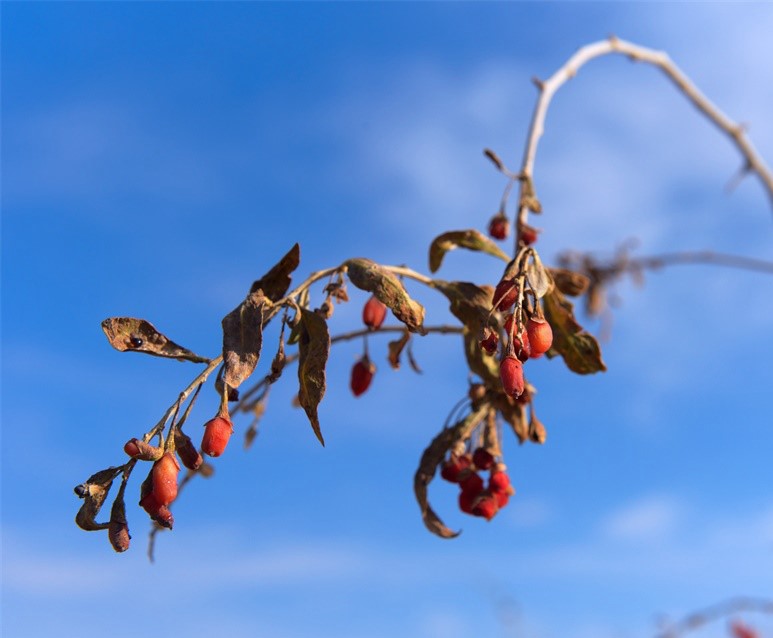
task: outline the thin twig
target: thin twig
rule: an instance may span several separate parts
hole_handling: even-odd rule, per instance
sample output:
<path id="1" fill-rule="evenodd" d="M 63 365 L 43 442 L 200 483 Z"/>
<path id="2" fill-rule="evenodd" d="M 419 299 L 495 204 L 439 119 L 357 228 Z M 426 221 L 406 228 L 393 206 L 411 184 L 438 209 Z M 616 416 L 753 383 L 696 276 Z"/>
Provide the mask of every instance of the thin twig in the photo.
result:
<path id="1" fill-rule="evenodd" d="M 773 174 L 750 141 L 743 126 L 734 122 L 709 100 L 671 60 L 666 53 L 643 47 L 611 36 L 606 40 L 590 44 L 581 48 L 557 71 L 548 80 L 536 82 L 539 94 L 530 126 L 521 169 L 521 199 L 519 205 L 518 220 L 521 225 L 527 222 L 529 207 L 523 203 L 524 189 L 531 187 L 538 144 L 543 133 L 547 111 L 554 94 L 586 64 L 596 58 L 611 54 L 626 55 L 635 61 L 647 63 L 656 66 L 665 74 L 693 105 L 723 132 L 729 136 L 744 158 L 744 171 L 756 173 L 766 190 L 773 206 Z"/>
<path id="2" fill-rule="evenodd" d="M 369 335 L 376 335 L 380 333 L 403 333 L 407 329 L 403 326 L 383 326 L 375 331 L 368 328 L 360 329 L 331 337 L 331 344 L 352 340 Z M 250 412 L 254 407 L 261 397 L 248 403 L 247 400 L 253 396 L 263 388 L 268 382 L 266 377 L 265 377 L 242 394 L 239 401 L 234 407 L 233 411 Z M 462 334 L 464 330 L 463 326 L 459 326 L 439 325 L 441 326 L 429 326 L 424 328 L 427 334 Z M 294 363 L 298 358 L 298 353 L 294 353 L 286 357 L 285 365 Z"/>
<path id="3" fill-rule="evenodd" d="M 773 600 L 744 597 L 739 597 L 720 602 L 697 612 L 693 612 L 681 620 L 671 624 L 667 629 L 657 634 L 655 638 L 675 638 L 680 635 L 696 629 L 711 622 L 736 613 L 751 611 L 768 614 L 773 614 Z"/>

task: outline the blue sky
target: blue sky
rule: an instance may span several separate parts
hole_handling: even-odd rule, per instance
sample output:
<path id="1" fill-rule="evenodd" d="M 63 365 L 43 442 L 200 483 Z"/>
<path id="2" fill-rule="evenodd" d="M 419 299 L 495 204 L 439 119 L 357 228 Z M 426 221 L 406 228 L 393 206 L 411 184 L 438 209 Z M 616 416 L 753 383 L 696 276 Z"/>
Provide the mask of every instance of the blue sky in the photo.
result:
<path id="1" fill-rule="evenodd" d="M 557 361 L 530 365 L 549 439 L 542 448 L 506 441 L 505 454 L 518 495 L 490 525 L 458 513 L 452 486 L 432 484 L 431 499 L 448 524 L 465 532 L 454 541 L 441 541 L 424 531 L 412 493 L 412 476 L 422 451 L 467 385 L 461 349 L 453 337 L 427 337 L 414 347 L 425 375 L 387 369 L 384 338 L 370 344 L 379 369 L 369 393 L 355 400 L 346 386 L 360 343 L 335 345 L 320 413 L 327 448 L 319 447 L 302 413 L 290 407 L 293 373 L 273 390 L 255 447 L 245 454 L 235 438 L 210 481 L 194 483 L 175 506 L 176 530 L 159 538 L 154 565 L 145 560 L 146 517 L 129 498 L 133 550 L 116 556 L 102 535 L 80 532 L 72 521 L 79 504 L 71 489 L 98 468 L 122 462 L 124 441 L 147 430 L 195 374 L 193 365 L 114 352 L 98 326 L 113 314 L 145 317 L 179 343 L 210 357 L 220 351 L 220 319 L 240 301 L 250 284 L 298 240 L 305 274 L 358 255 L 426 271 L 426 248 L 443 230 L 484 226 L 498 204 L 502 182 L 480 153 L 491 146 L 512 166 L 517 166 L 536 94 L 529 78 L 550 75 L 578 46 L 614 34 L 667 52 L 731 118 L 748 123 L 756 148 L 773 163 L 771 4 L 541 4 L 2 3 L 2 628 L 4 637 L 82 636 L 84 623 L 118 638 L 152 630 L 192 636 L 272 637 L 490 636 L 603 638 L 651 636 L 661 616 L 673 617 L 733 595 L 773 596 L 773 435 L 770 412 L 773 304 L 768 276 L 692 266 L 649 275 L 644 289 L 622 284 L 603 376 L 576 378 Z M 642 253 L 704 248 L 772 259 L 773 225 L 768 199 L 756 179 L 747 179 L 730 194 L 723 188 L 741 164 L 736 150 L 652 69 L 609 57 L 583 69 L 553 102 L 537 162 L 536 183 L 545 210 L 540 248 L 547 261 L 563 248 L 608 251 L 630 236 L 640 238 Z M 440 276 L 494 283 L 502 266 L 484 256 L 453 253 Z M 358 327 L 362 294 L 330 320 L 334 334 Z M 432 324 L 449 320 L 444 302 L 415 288 Z M 209 388 L 193 416 L 203 423 L 215 409 L 216 396 Z M 748 616 L 759 629 L 773 633 L 773 620 Z M 723 623 L 695 635 L 723 636 Z"/>

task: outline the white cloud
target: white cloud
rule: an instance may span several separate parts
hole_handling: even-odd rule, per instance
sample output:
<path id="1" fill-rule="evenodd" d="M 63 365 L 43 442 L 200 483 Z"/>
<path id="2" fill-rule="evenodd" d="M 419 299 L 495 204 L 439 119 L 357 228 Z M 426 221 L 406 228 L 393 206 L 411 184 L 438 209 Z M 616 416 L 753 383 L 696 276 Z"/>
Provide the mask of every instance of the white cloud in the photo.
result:
<path id="1" fill-rule="evenodd" d="M 603 534 L 614 540 L 644 542 L 661 539 L 674 532 L 682 516 L 683 508 L 672 496 L 650 496 L 626 505 L 608 515 L 601 525 Z"/>

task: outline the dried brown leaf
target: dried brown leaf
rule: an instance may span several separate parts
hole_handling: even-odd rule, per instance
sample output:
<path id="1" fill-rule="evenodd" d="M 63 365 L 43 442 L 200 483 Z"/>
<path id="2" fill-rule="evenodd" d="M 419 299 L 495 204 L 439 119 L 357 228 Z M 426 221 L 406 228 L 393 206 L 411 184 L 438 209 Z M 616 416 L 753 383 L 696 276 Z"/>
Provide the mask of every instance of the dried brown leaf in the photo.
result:
<path id="1" fill-rule="evenodd" d="M 406 330 L 400 338 L 388 343 L 388 360 L 392 369 L 399 369 L 400 365 L 400 357 L 403 351 L 410 339 L 410 332 Z"/>
<path id="2" fill-rule="evenodd" d="M 496 406 L 502 415 L 503 419 L 511 428 L 518 439 L 519 443 L 523 444 L 529 437 L 529 427 L 524 406 L 511 397 L 501 393 L 496 397 Z"/>
<path id="3" fill-rule="evenodd" d="M 542 298 L 550 290 L 553 285 L 550 275 L 537 254 L 533 252 L 532 259 L 528 264 L 526 268 L 526 274 L 530 285 L 535 295 L 538 299 Z"/>
<path id="4" fill-rule="evenodd" d="M 465 355 L 469 369 L 475 374 L 489 387 L 500 387 L 499 364 L 494 356 L 486 354 L 479 344 L 479 336 L 477 332 L 473 333 L 469 329 L 465 329 L 464 338 Z"/>
<path id="5" fill-rule="evenodd" d="M 574 318 L 573 306 L 556 288 L 543 298 L 545 315 L 553 331 L 553 343 L 551 351 L 561 355 L 569 369 L 579 374 L 589 374 L 607 370 L 602 360 L 599 344 L 595 338 L 581 327 Z"/>
<path id="6" fill-rule="evenodd" d="M 429 251 L 429 267 L 431 272 L 437 272 L 441 265 L 444 257 L 447 252 L 456 248 L 460 247 L 475 251 L 480 251 L 499 258 L 507 262 L 511 259 L 494 242 L 477 230 L 469 229 L 470 230 L 451 231 L 441 234 L 432 241 Z"/>
<path id="7" fill-rule="evenodd" d="M 299 244 L 296 243 L 269 272 L 252 284 L 250 291 L 252 293 L 262 290 L 264 296 L 273 302 L 280 300 L 285 294 L 289 288 L 291 281 L 290 275 L 298 266 L 300 262 L 300 253 Z"/>
<path id="8" fill-rule="evenodd" d="M 175 343 L 162 334 L 149 322 L 143 319 L 127 317 L 111 317 L 104 320 L 101 325 L 108 340 L 115 349 L 122 352 L 127 351 L 141 352 L 157 356 L 191 361 L 195 363 L 208 363 L 208 359 L 199 356 L 187 349 Z"/>
<path id="9" fill-rule="evenodd" d="M 506 169 L 502 161 L 499 157 L 493 150 L 487 148 L 483 150 L 484 154 L 499 170 L 504 172 Z"/>
<path id="10" fill-rule="evenodd" d="M 390 308 L 396 318 L 406 325 L 411 332 L 422 332 L 425 311 L 423 306 L 410 297 L 399 279 L 385 268 L 366 258 L 356 258 L 347 261 L 345 264 L 350 281 L 358 288 L 374 294 L 379 300 Z"/>
<path id="11" fill-rule="evenodd" d="M 497 324 L 489 321 L 490 312 L 493 301 L 493 289 L 486 289 L 469 282 L 462 282 L 458 281 L 448 282 L 436 279 L 433 286 L 448 298 L 450 302 L 450 310 L 472 333 L 476 334 L 481 331 L 484 326 L 490 325 L 494 326 Z"/>
<path id="12" fill-rule="evenodd" d="M 414 477 L 414 489 L 416 498 L 420 508 L 423 521 L 429 531 L 443 538 L 452 538 L 458 536 L 460 532 L 455 532 L 448 528 L 429 505 L 427 493 L 429 484 L 433 479 L 438 467 L 443 461 L 446 455 L 456 443 L 469 437 L 472 431 L 484 417 L 488 408 L 488 404 L 453 426 L 442 430 L 432 441 L 423 453 L 417 470 Z"/>
<path id="13" fill-rule="evenodd" d="M 563 268 L 550 268 L 549 271 L 558 290 L 565 295 L 574 296 L 578 296 L 584 293 L 588 288 L 590 284 L 590 279 L 586 276 L 580 273 Z"/>
<path id="14" fill-rule="evenodd" d="M 76 515 L 75 521 L 80 528 L 86 531 L 95 531 L 109 528 L 109 523 L 97 523 L 96 518 L 106 498 L 115 477 L 122 472 L 122 467 L 115 468 L 111 467 L 94 474 L 84 483 L 76 487 L 74 492 L 85 501 Z"/>
<path id="15" fill-rule="evenodd" d="M 264 319 L 268 309 L 272 305 L 270 300 L 259 290 L 248 295 L 246 299 L 222 319 L 223 338 L 224 381 L 229 387 L 236 388 L 252 374 L 258 362 L 262 345 L 262 334 Z"/>
<path id="16" fill-rule="evenodd" d="M 317 412 L 317 408 L 325 393 L 326 387 L 325 370 L 330 348 L 330 337 L 326 321 L 319 315 L 306 309 L 301 309 L 300 328 L 298 374 L 300 386 L 298 396 L 299 403 L 304 409 L 309 419 L 315 434 L 324 447 L 324 441 L 321 431 Z"/>

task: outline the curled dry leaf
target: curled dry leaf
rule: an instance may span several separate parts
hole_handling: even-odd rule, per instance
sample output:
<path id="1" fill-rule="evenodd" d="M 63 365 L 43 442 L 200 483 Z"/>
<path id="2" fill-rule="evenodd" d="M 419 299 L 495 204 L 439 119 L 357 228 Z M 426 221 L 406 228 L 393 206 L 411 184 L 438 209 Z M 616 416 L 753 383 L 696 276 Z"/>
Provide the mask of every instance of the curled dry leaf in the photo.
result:
<path id="1" fill-rule="evenodd" d="M 558 290 L 565 295 L 574 296 L 582 295 L 588 288 L 590 284 L 590 279 L 581 273 L 562 268 L 550 268 L 549 271 Z"/>
<path id="2" fill-rule="evenodd" d="M 291 281 L 290 275 L 298 266 L 300 262 L 300 253 L 299 244 L 296 243 L 269 272 L 252 284 L 250 293 L 262 291 L 264 296 L 273 302 L 280 300 L 285 294 L 289 288 Z"/>
<path id="3" fill-rule="evenodd" d="M 258 362 L 262 345 L 262 333 L 265 316 L 273 303 L 260 290 L 249 294 L 243 302 L 222 319 L 223 341 L 224 378 L 226 384 L 235 389 L 252 374 Z"/>
<path id="4" fill-rule="evenodd" d="M 411 332 L 423 332 L 424 307 L 410 297 L 399 279 L 385 268 L 366 258 L 349 259 L 345 264 L 350 281 L 358 288 L 372 293 L 383 303 L 391 309 L 395 317 L 407 326 Z"/>
<path id="5" fill-rule="evenodd" d="M 109 528 L 109 523 L 97 523 L 96 518 L 106 498 L 115 477 L 122 472 L 122 467 L 115 468 L 111 467 L 100 471 L 91 476 L 87 481 L 75 488 L 75 493 L 85 501 L 76 515 L 75 521 L 80 528 L 86 531 L 94 531 Z"/>
<path id="6" fill-rule="evenodd" d="M 149 322 L 143 319 L 128 317 L 111 317 L 104 320 L 101 326 L 110 344 L 117 350 L 123 352 L 128 351 L 141 352 L 162 357 L 191 361 L 195 363 L 208 363 L 208 359 L 198 356 L 193 352 L 175 343 L 162 334 Z"/>
<path id="7" fill-rule="evenodd" d="M 531 260 L 526 267 L 526 275 L 530 285 L 536 297 L 539 299 L 545 296 L 553 286 L 553 283 L 549 273 L 542 263 L 537 253 L 533 252 Z"/>
<path id="8" fill-rule="evenodd" d="M 548 356 L 552 353 L 557 353 L 561 355 L 569 369 L 579 374 L 589 374 L 607 370 L 601 358 L 600 348 L 596 339 L 579 325 L 575 319 L 573 312 L 573 305 L 555 288 L 544 299 L 544 309 L 546 318 L 553 330 L 553 344 Z"/>
<path id="9" fill-rule="evenodd" d="M 458 536 L 460 532 L 455 532 L 448 528 L 429 505 L 427 494 L 429 484 L 433 479 L 438 466 L 442 463 L 446 455 L 454 446 L 458 442 L 465 440 L 486 415 L 490 405 L 486 404 L 451 427 L 443 429 L 432 441 L 423 453 L 417 470 L 414 477 L 414 489 L 416 498 L 420 508 L 423 521 L 429 531 L 443 538 L 452 538 Z"/>
<path id="10" fill-rule="evenodd" d="M 326 388 L 325 370 L 330 348 L 330 337 L 326 321 L 319 315 L 306 309 L 302 309 L 300 320 L 299 357 L 298 369 L 299 387 L 298 399 L 300 404 L 304 409 L 309 419 L 315 434 L 320 442 L 324 447 L 324 441 L 321 431 L 317 411 L 318 406 L 324 396 Z"/>
<path id="11" fill-rule="evenodd" d="M 523 444 L 529 437 L 529 427 L 524 406 L 511 397 L 508 396 L 503 393 L 499 393 L 496 398 L 495 403 L 504 420 L 510 427 L 518 439 L 519 443 Z"/>
<path id="12" fill-rule="evenodd" d="M 501 171 L 505 171 L 506 169 L 503 162 L 495 152 L 491 149 L 485 148 L 483 152 L 486 157 Z"/>
<path id="13" fill-rule="evenodd" d="M 459 247 L 482 252 L 498 257 L 506 262 L 510 260 L 509 256 L 500 249 L 494 242 L 477 230 L 469 229 L 470 230 L 451 231 L 441 234 L 432 241 L 429 251 L 429 268 L 432 273 L 437 272 L 441 265 L 445 254 L 449 251 Z"/>
<path id="14" fill-rule="evenodd" d="M 392 369 L 399 369 L 400 365 L 400 357 L 410 339 L 410 332 L 406 330 L 399 339 L 388 342 L 388 360 Z"/>

